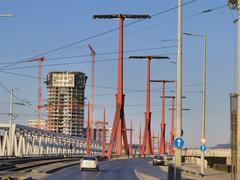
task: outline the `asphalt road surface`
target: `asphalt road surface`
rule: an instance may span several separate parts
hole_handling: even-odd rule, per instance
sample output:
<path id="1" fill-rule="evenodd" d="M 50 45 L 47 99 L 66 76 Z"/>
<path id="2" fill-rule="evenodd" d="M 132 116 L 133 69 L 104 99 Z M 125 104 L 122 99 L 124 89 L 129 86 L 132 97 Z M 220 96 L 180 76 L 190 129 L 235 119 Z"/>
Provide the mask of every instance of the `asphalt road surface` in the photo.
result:
<path id="1" fill-rule="evenodd" d="M 138 180 L 137 176 L 135 175 L 134 170 L 138 167 L 149 162 L 151 160 L 148 158 L 142 158 L 140 159 L 132 159 L 120 160 L 104 161 L 99 163 L 99 171 L 81 171 L 79 165 L 66 168 L 55 173 L 44 179 L 47 180 L 73 180 L 75 179 L 80 180 L 78 179 L 85 180 Z"/>

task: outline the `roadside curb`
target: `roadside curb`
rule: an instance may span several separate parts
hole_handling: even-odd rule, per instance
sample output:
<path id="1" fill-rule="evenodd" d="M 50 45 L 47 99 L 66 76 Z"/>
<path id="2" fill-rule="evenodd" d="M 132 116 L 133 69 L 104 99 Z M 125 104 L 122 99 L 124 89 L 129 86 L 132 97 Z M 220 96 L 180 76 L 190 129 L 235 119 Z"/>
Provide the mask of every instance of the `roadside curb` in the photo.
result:
<path id="1" fill-rule="evenodd" d="M 135 169 L 134 172 L 138 179 L 141 180 L 159 180 L 157 178 L 144 174 L 139 172 Z"/>
<path id="2" fill-rule="evenodd" d="M 198 178 L 196 179 L 203 178 L 200 176 L 198 176 L 193 173 L 192 174 L 190 170 L 187 171 L 190 173 L 186 173 L 188 172 L 182 169 L 183 176 L 186 178 L 196 178 L 194 179 Z M 160 169 L 165 172 L 168 172 L 168 166 L 159 166 Z"/>

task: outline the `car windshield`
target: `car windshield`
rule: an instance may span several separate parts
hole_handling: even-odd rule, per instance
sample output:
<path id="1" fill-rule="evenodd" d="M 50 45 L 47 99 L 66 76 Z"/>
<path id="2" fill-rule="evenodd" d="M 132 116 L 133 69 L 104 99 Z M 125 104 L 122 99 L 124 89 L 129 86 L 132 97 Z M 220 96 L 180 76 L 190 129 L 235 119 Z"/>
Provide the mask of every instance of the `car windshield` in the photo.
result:
<path id="1" fill-rule="evenodd" d="M 94 160 L 95 161 L 96 160 L 95 157 L 83 157 L 83 160 Z"/>
<path id="2" fill-rule="evenodd" d="M 164 160 L 162 159 L 165 159 L 161 156 L 155 156 L 154 159 Z"/>

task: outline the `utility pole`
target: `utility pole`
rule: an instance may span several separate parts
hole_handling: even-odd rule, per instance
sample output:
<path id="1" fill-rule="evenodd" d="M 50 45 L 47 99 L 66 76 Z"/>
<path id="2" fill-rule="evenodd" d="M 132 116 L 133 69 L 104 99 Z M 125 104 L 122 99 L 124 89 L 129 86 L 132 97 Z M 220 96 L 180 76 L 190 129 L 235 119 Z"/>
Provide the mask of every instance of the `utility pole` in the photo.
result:
<path id="1" fill-rule="evenodd" d="M 198 34 L 186 33 L 182 33 L 185 35 L 198 37 L 203 38 L 203 50 L 204 48 L 203 63 L 202 80 L 202 85 L 203 83 L 202 90 L 202 112 L 201 129 L 201 145 L 204 145 L 205 147 L 206 139 L 205 133 L 206 115 L 206 34 Z M 205 153 L 206 152 L 202 151 L 201 156 L 201 174 L 204 175 L 204 169 Z"/>
<path id="2" fill-rule="evenodd" d="M 169 59 L 169 57 L 163 56 L 130 56 L 129 59 L 147 59 L 147 73 L 146 90 L 146 104 L 145 121 L 145 126 L 143 140 L 143 144 L 141 152 L 141 154 L 147 154 L 145 155 L 153 154 L 152 146 L 151 129 L 151 120 L 150 103 L 150 70 L 151 64 L 150 64 L 152 59 L 159 59 L 157 60 L 164 59 Z"/>
<path id="3" fill-rule="evenodd" d="M 238 75 L 237 79 L 238 81 L 237 85 L 238 89 L 237 95 L 238 93 L 238 101 L 237 108 L 238 106 L 237 114 L 238 118 L 237 116 L 237 166 L 236 164 L 237 170 L 236 177 L 240 180 L 240 81 L 239 83 L 240 79 L 240 49 L 239 51 L 240 45 L 240 0 L 238 0 L 237 5 L 238 15 L 237 19 L 238 17 L 238 70 L 237 77 Z"/>
<path id="4" fill-rule="evenodd" d="M 94 134 L 94 86 L 95 70 L 95 56 L 96 54 L 93 48 L 89 45 L 88 46 L 91 52 L 91 112 L 90 116 L 92 117 L 90 119 L 91 123 L 90 121 L 91 131 L 92 131 L 91 134 Z M 94 138 L 94 136 L 91 137 Z"/>
<path id="5" fill-rule="evenodd" d="M 234 180 L 240 180 L 240 49 L 239 51 L 240 45 L 240 0 L 228 0 L 228 4 L 231 9 L 237 10 L 237 20 L 236 20 L 238 28 L 238 51 L 237 70 L 237 94 L 237 129 L 236 144 L 237 142 L 236 149 L 236 162 L 234 172 L 234 177 L 233 175 Z"/>
<path id="6" fill-rule="evenodd" d="M 96 18 L 101 19 L 119 19 L 119 43 L 118 64 L 118 92 L 116 96 L 116 110 L 113 125 L 112 132 L 109 145 L 108 151 L 108 155 L 109 159 L 111 157 L 115 139 L 116 137 L 116 151 L 117 155 L 121 155 L 122 151 L 122 137 L 124 144 L 125 154 L 129 154 L 126 131 L 123 131 L 123 129 L 126 129 L 125 119 L 124 110 L 124 99 L 125 95 L 123 93 L 123 23 L 126 18 L 137 19 L 143 19 L 150 18 L 150 16 L 148 15 L 143 15 L 123 14 L 111 14 L 109 15 L 94 15 L 93 18 L 96 19 Z"/>
<path id="7" fill-rule="evenodd" d="M 162 101 L 162 118 L 160 126 L 161 132 L 160 146 L 160 150 L 159 150 L 161 154 L 164 154 L 166 150 L 165 139 L 165 131 L 166 127 L 165 120 L 165 84 L 168 83 L 174 83 L 177 81 L 171 80 L 151 80 L 151 82 L 161 82 L 162 84 L 162 97 L 161 95 Z"/>
<path id="8" fill-rule="evenodd" d="M 178 36 L 177 55 L 177 81 L 176 85 L 177 89 L 176 96 L 176 133 L 175 131 L 176 138 L 181 138 L 182 122 L 182 0 L 178 0 Z M 182 179 L 181 173 L 182 163 L 182 149 L 180 148 L 176 148 L 174 153 L 175 161 L 175 179 L 178 180 Z"/>
<path id="9" fill-rule="evenodd" d="M 206 133 L 205 135 L 206 129 L 205 131 L 206 123 L 206 34 L 203 35 L 204 43 L 204 54 L 203 71 L 203 77 L 202 96 L 202 119 L 201 136 L 201 141 L 202 145 L 205 145 L 206 141 Z M 205 161 L 205 151 L 202 151 L 201 158 L 201 174 L 204 175 Z"/>

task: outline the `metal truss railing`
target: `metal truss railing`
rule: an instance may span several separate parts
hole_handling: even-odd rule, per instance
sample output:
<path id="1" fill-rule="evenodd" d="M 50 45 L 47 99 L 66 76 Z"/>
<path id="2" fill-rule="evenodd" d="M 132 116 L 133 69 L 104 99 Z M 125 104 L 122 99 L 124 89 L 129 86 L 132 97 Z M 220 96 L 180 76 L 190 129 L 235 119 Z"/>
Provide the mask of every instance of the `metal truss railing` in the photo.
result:
<path id="1" fill-rule="evenodd" d="M 83 138 L 67 135 L 52 132 L 44 130 L 25 126 L 16 124 L 0 124 L 0 156 L 10 156 L 22 157 L 26 156 L 59 155 L 69 155 L 80 154 L 85 155 L 86 145 L 86 140 Z M 95 142 L 91 142 L 91 155 L 100 155 L 102 146 L 100 143 Z"/>

